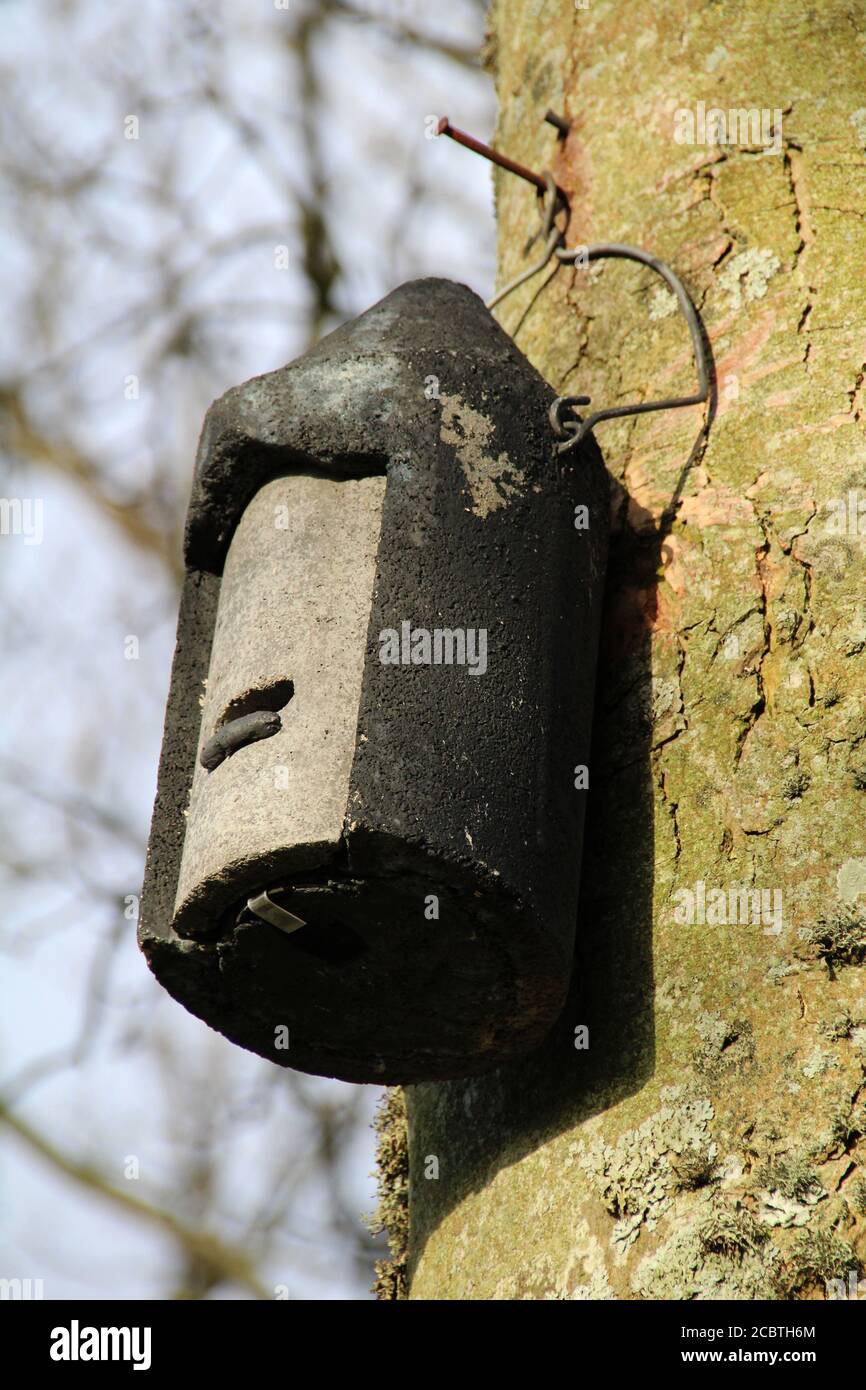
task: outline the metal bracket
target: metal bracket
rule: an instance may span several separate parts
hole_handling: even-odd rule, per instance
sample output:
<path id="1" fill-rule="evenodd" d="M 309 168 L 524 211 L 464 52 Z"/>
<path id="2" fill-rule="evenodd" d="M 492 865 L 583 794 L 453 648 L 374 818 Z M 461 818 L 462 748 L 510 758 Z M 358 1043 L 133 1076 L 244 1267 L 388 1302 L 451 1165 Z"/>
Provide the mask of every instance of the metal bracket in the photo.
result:
<path id="1" fill-rule="evenodd" d="M 562 442 L 557 447 L 558 453 L 565 453 L 578 445 L 597 423 L 605 419 L 618 418 L 659 410 L 679 408 L 704 403 L 709 397 L 709 374 L 704 340 L 697 313 L 683 284 L 667 264 L 640 248 L 620 243 L 605 243 L 570 249 L 556 248 L 554 254 L 561 263 L 573 262 L 579 258 L 589 261 L 610 258 L 629 259 L 648 266 L 662 277 L 676 296 L 681 310 L 689 326 L 698 381 L 698 391 L 689 396 L 661 398 L 654 401 L 604 409 L 593 413 L 586 420 L 562 420 L 562 409 L 590 403 L 590 396 L 559 396 L 550 408 L 549 417 L 554 432 Z"/>
<path id="2" fill-rule="evenodd" d="M 564 233 L 555 223 L 558 212 L 569 207 L 567 197 L 549 171 L 538 174 L 454 127 L 444 116 L 437 126 L 437 134 L 444 134 L 535 186 L 542 204 L 542 224 L 528 242 L 526 251 L 542 236 L 546 241 L 540 258 L 499 290 L 486 304 L 491 309 L 517 288 L 542 270 L 554 257 L 560 264 L 614 258 L 633 260 L 649 267 L 661 276 L 675 294 L 690 331 L 699 389 L 691 396 L 672 397 L 621 407 L 607 408 L 593 413 L 585 420 L 579 418 L 563 419 L 563 411 L 576 405 L 589 404 L 591 397 L 567 396 L 557 398 L 549 412 L 550 423 L 558 439 L 557 452 L 563 454 L 576 447 L 598 422 L 603 420 L 706 403 L 710 393 L 709 372 L 705 343 L 697 313 L 683 284 L 667 264 L 640 248 L 622 243 L 605 243 L 569 248 L 563 247 Z M 571 122 L 549 110 L 543 118 L 556 128 L 560 139 L 568 135 Z"/>

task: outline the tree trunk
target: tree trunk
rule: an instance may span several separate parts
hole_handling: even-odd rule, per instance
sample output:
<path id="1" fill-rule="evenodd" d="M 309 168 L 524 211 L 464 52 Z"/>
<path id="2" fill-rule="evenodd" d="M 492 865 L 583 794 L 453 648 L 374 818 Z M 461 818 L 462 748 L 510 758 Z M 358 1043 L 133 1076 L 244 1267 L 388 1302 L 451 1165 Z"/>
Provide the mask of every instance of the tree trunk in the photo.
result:
<path id="1" fill-rule="evenodd" d="M 864 375 L 866 371 L 866 5 L 819 2 L 809 8 L 733 3 L 497 0 L 488 48 L 501 102 L 497 145 L 533 168 L 551 167 L 572 201 L 568 245 L 613 239 L 638 244 L 667 260 L 685 281 L 706 325 L 715 361 L 719 398 L 706 440 L 698 408 L 603 423 L 596 432 L 612 479 L 612 550 L 596 710 L 574 984 L 562 1021 L 540 1052 L 480 1080 L 409 1088 L 410 1226 L 407 1278 L 411 1298 L 498 1299 L 825 1297 L 825 1280 L 846 1277 L 866 1253 L 866 975 L 866 707 L 862 692 L 866 640 Z M 591 395 L 594 409 L 694 390 L 687 329 L 662 282 L 639 266 L 610 262 L 536 277 L 496 311 L 521 348 L 558 391 Z M 531 189 L 507 173 L 495 175 L 503 282 L 528 264 L 523 247 L 538 218 Z M 781 113 L 781 136 L 737 125 L 732 108 Z M 564 143 L 541 118 L 549 105 L 573 121 Z M 724 111 L 728 128 L 702 129 L 699 103 Z M 589 1049 L 575 1047 L 577 1026 L 589 1027 Z"/>

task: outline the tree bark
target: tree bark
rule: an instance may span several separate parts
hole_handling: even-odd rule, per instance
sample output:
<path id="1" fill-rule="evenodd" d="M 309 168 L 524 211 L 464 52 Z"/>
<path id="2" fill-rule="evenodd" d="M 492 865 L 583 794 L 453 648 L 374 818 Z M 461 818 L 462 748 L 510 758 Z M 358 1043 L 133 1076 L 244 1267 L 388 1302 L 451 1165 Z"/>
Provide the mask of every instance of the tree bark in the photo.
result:
<path id="1" fill-rule="evenodd" d="M 866 975 L 866 707 L 864 703 L 866 459 L 863 416 L 866 367 L 866 5 L 822 0 L 805 7 L 731 3 L 498 0 L 491 13 L 489 54 L 501 104 L 496 144 L 532 168 L 550 168 L 571 199 L 568 245 L 609 239 L 635 243 L 666 259 L 685 281 L 709 332 L 719 389 L 707 438 L 699 408 L 602 423 L 596 433 L 611 476 L 612 552 L 595 720 L 574 986 L 560 1025 L 538 1053 L 478 1080 L 408 1088 L 410 1179 L 409 1297 L 425 1299 L 824 1298 L 827 1279 L 846 1278 L 866 1254 Z M 694 390 L 687 330 L 662 282 L 637 265 L 610 263 L 541 275 L 506 299 L 497 313 L 524 352 L 559 392 L 591 395 L 594 409 Z M 710 108 L 781 111 L 781 143 L 677 143 L 678 120 Z M 526 234 L 538 224 L 532 190 L 505 172 L 495 174 L 502 282 L 523 269 Z M 572 119 L 563 143 L 541 119 L 549 106 Z M 766 892 L 758 921 L 741 888 Z M 577 1026 L 589 1027 L 589 1049 L 575 1048 Z"/>

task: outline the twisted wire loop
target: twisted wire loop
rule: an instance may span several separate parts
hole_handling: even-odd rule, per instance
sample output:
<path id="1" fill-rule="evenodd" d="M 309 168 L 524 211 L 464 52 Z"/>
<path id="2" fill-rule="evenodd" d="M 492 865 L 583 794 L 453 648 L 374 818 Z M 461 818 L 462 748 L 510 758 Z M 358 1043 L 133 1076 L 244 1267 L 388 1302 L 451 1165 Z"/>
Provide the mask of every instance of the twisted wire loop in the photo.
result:
<path id="1" fill-rule="evenodd" d="M 585 420 L 576 415 L 565 419 L 565 412 L 572 411 L 574 406 L 591 404 L 591 398 L 586 396 L 558 396 L 550 408 L 549 416 L 552 429 L 558 440 L 557 452 L 561 454 L 574 449 L 599 421 L 667 409 L 675 409 L 705 403 L 710 395 L 710 380 L 706 348 L 697 313 L 685 287 L 675 273 L 665 262 L 638 247 L 623 243 L 601 243 L 571 248 L 564 247 L 564 233 L 556 224 L 556 216 L 565 205 L 551 173 L 544 170 L 545 190 L 541 225 L 530 242 L 530 246 L 542 236 L 545 240 L 543 254 L 534 264 L 503 286 L 486 305 L 492 309 L 516 289 L 541 271 L 553 258 L 557 265 L 606 259 L 626 259 L 645 265 L 662 277 L 675 296 L 689 328 L 698 383 L 698 390 L 689 396 L 671 397 L 593 412 Z"/>

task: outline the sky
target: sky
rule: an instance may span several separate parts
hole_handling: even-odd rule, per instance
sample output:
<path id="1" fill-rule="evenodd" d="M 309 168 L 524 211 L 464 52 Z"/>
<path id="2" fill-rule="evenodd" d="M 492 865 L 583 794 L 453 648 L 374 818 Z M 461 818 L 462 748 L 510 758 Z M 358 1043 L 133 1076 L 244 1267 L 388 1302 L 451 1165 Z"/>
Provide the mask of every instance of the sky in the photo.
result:
<path id="1" fill-rule="evenodd" d="M 0 536 L 2 911 L 0 918 L 0 1100 L 68 1158 L 92 1165 L 100 1180 L 167 1207 L 248 1250 L 270 1224 L 257 1266 L 266 1287 L 286 1285 L 292 1298 L 365 1299 L 371 1276 L 340 1213 L 357 1222 L 374 1203 L 372 1117 L 377 1091 L 287 1075 L 214 1034 L 161 991 L 135 947 L 134 916 L 154 788 L 176 615 L 180 535 L 198 429 L 207 403 L 231 385 L 287 362 L 309 342 L 309 288 L 303 273 L 297 214 L 309 178 L 303 96 L 284 33 L 306 6 L 158 0 L 119 9 L 103 0 L 45 5 L 8 0 L 0 8 L 0 401 L 22 401 L 30 431 L 0 423 L 0 497 L 26 502 L 41 520 L 38 541 L 8 525 Z M 325 210 L 340 268 L 328 328 L 359 312 L 408 277 L 445 274 L 489 294 L 494 271 L 494 225 L 489 167 L 448 141 L 427 139 L 430 115 L 441 114 L 489 139 L 496 110 L 489 77 L 392 35 L 405 24 L 469 47 L 481 42 L 481 6 L 449 0 L 435 6 L 392 0 L 373 9 L 388 21 L 378 28 L 338 13 L 316 36 L 317 128 Z M 0 1126 L 0 1277 L 43 1279 L 45 1298 L 169 1297 L 180 1279 L 177 1249 L 160 1229 L 87 1190 Z M 325 1171 L 317 1161 L 322 1107 L 349 1114 L 335 1162 Z M 229 1281 L 208 1297 L 250 1296 Z M 286 243 L 289 269 L 277 271 L 274 248 Z M 126 139 L 128 116 L 138 117 L 138 139 Z"/>

